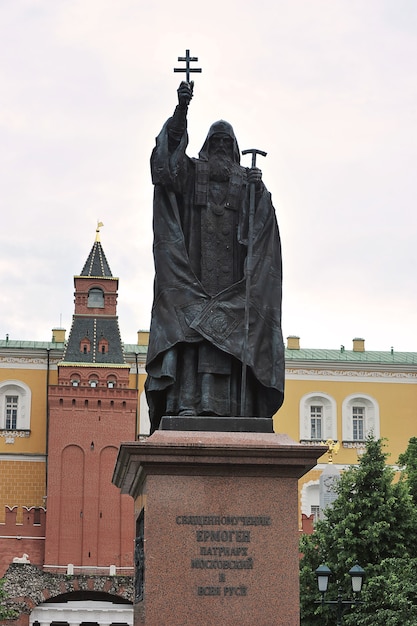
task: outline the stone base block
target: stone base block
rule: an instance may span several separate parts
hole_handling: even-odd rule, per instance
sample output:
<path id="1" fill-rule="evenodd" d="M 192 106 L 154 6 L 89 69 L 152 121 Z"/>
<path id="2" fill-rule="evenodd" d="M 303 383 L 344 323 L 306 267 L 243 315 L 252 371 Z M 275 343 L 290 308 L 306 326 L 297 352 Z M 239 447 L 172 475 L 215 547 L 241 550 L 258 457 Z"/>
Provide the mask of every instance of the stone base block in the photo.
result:
<path id="1" fill-rule="evenodd" d="M 137 527 L 135 624 L 150 626 L 219 626 L 299 626 L 298 478 L 313 467 L 327 448 L 298 445 L 285 435 L 254 433 L 229 433 L 157 431 L 145 442 L 121 445 L 113 480 L 122 490 L 136 499 Z"/>

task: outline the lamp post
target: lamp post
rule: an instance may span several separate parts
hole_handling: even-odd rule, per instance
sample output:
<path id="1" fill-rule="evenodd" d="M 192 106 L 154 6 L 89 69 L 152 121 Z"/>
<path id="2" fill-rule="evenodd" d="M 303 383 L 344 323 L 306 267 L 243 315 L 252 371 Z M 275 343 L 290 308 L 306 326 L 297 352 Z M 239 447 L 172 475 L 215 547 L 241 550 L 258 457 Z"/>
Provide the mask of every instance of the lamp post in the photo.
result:
<path id="1" fill-rule="evenodd" d="M 329 605 L 337 610 L 337 626 L 342 626 L 343 616 L 348 608 L 363 603 L 359 598 L 361 592 L 363 580 L 366 572 L 357 564 L 349 570 L 349 575 L 351 576 L 352 590 L 354 595 L 353 599 L 342 600 L 342 590 L 339 586 L 337 600 L 326 600 L 325 596 L 328 586 L 329 579 L 332 574 L 331 570 L 325 565 L 320 566 L 314 571 L 317 577 L 318 587 L 321 594 L 321 600 L 316 602 L 322 605 Z"/>

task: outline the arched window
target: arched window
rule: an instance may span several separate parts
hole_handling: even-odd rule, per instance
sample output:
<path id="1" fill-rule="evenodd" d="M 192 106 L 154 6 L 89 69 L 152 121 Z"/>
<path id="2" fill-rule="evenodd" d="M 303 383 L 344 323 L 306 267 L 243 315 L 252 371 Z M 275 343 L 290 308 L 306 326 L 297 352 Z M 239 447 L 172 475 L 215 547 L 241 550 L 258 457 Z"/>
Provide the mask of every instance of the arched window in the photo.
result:
<path id="1" fill-rule="evenodd" d="M 90 308 L 104 308 L 104 294 L 102 289 L 98 288 L 92 288 L 89 290 L 88 297 L 87 306 Z"/>
<path id="2" fill-rule="evenodd" d="M 107 387 L 110 388 L 115 388 L 116 386 L 116 378 L 112 375 L 111 377 L 110 375 L 107 381 Z"/>
<path id="3" fill-rule="evenodd" d="M 21 381 L 15 380 L 8 380 L 0 382 L 0 429 L 11 430 L 30 430 L 31 399 L 31 391 L 29 387 Z"/>
<path id="4" fill-rule="evenodd" d="M 342 430 L 343 441 L 350 442 L 364 442 L 370 436 L 374 436 L 377 440 L 380 436 L 379 406 L 376 400 L 370 396 L 363 394 L 352 394 L 343 400 L 342 409 Z"/>
<path id="5" fill-rule="evenodd" d="M 97 377 L 96 376 L 92 376 L 89 380 L 90 387 L 97 387 L 99 382 Z"/>
<path id="6" fill-rule="evenodd" d="M 301 512 L 308 517 L 314 514 L 314 520 L 317 521 L 319 517 L 319 512 L 320 492 L 319 481 L 317 480 L 315 481 L 310 481 L 304 484 L 301 491 Z"/>
<path id="7" fill-rule="evenodd" d="M 300 399 L 300 440 L 315 441 L 320 442 L 329 439 L 337 440 L 337 413 L 335 400 L 330 396 L 324 393 L 318 392 L 307 394 Z"/>

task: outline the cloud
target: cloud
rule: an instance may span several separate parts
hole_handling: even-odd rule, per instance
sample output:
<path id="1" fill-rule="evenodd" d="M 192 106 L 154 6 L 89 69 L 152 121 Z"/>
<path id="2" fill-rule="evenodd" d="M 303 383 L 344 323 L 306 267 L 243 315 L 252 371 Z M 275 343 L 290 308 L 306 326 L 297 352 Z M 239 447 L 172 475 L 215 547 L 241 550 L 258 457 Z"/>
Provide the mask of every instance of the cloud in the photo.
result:
<path id="1" fill-rule="evenodd" d="M 134 343 L 137 330 L 149 324 L 152 290 L 152 187 L 148 163 L 156 134 L 176 104 L 176 89 L 181 76 L 172 72 L 186 48 L 199 58 L 202 74 L 195 75 L 195 96 L 189 109 L 189 155 L 197 155 L 212 121 L 227 118 L 234 126 L 241 148 L 257 147 L 269 153 L 260 166 L 277 209 L 284 250 L 284 287 L 283 324 L 288 334 L 300 334 L 312 346 L 348 344 L 352 335 L 366 335 L 367 346 L 382 347 L 388 344 L 417 350 L 414 333 L 416 245 L 416 125 L 417 6 L 410 0 L 391 2 L 348 0 L 259 0 L 255 8 L 234 0 L 194 5 L 184 2 L 121 0 L 19 0 L 0 5 L 1 98 L 0 103 L 0 174 L 1 202 L 0 257 L 1 302 L 0 337 L 6 332 L 19 339 L 46 339 L 61 316 L 69 330 L 73 309 L 73 275 L 80 271 L 93 243 L 97 218 L 104 222 L 101 239 L 112 270 L 120 279 L 119 314 L 123 340 Z"/>

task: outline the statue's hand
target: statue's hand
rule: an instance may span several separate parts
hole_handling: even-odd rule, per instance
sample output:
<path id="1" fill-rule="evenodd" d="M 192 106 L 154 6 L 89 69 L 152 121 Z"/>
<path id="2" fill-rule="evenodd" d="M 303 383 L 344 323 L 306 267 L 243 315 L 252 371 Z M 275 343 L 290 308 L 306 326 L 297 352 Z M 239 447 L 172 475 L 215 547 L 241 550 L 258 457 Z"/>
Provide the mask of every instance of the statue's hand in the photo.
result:
<path id="1" fill-rule="evenodd" d="M 253 183 L 257 184 L 261 182 L 262 178 L 262 172 L 259 168 L 255 167 L 253 167 L 248 169 L 248 180 L 249 184 Z"/>
<path id="2" fill-rule="evenodd" d="M 177 91 L 179 105 L 182 107 L 187 107 L 189 104 L 193 96 L 193 92 L 194 82 L 187 83 L 186 81 L 182 81 Z"/>

